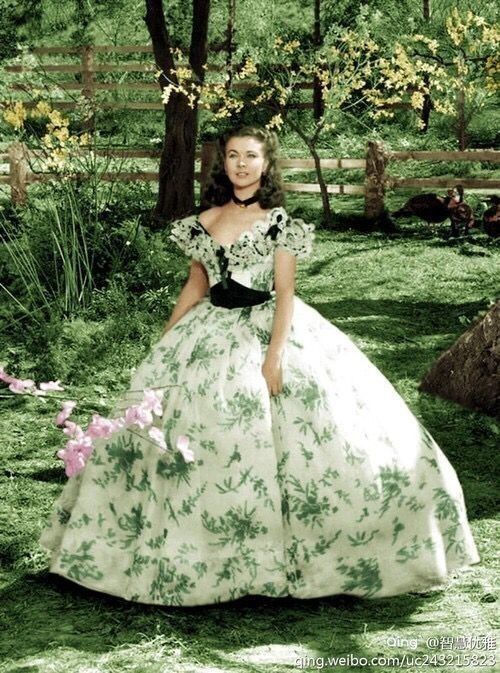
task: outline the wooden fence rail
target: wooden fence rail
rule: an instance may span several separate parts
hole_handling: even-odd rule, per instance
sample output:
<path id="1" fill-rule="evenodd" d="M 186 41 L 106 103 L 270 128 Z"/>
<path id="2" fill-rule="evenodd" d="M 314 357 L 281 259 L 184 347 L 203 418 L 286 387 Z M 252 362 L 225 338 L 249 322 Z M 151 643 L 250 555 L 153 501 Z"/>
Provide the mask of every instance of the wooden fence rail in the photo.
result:
<path id="1" fill-rule="evenodd" d="M 42 63 L 38 66 L 13 65 L 4 67 L 7 72 L 22 72 L 63 73 L 75 75 L 79 80 L 55 82 L 47 87 L 67 91 L 79 91 L 87 100 L 92 101 L 94 109 L 153 110 L 164 110 L 164 105 L 160 100 L 158 84 L 154 81 L 99 82 L 95 75 L 105 73 L 149 73 L 153 79 L 157 67 L 153 59 L 148 63 L 123 63 L 113 64 L 97 62 L 96 57 L 100 54 L 131 54 L 136 53 L 153 54 L 152 45 L 84 45 L 77 47 L 42 47 L 33 49 L 30 53 L 37 56 L 48 55 L 62 55 L 79 57 L 79 64 L 46 64 Z M 123 101 L 117 102 L 95 101 L 97 91 L 149 90 L 158 92 L 158 101 Z M 317 78 L 310 81 L 297 82 L 294 88 L 313 92 L 310 101 L 290 103 L 283 106 L 288 109 L 315 109 L 314 98 L 321 95 L 321 87 Z M 51 102 L 53 108 L 64 110 L 73 109 L 79 104 L 75 101 L 64 101 L 56 100 Z M 30 89 L 39 88 L 28 84 L 13 84 L 8 87 L 14 91 L 29 93 Z M 231 82 L 231 89 L 245 90 L 255 85 L 250 82 Z M 228 65 L 216 65 L 207 63 L 207 73 L 227 71 Z M 411 104 L 404 102 L 386 104 L 382 107 L 409 109 Z M 26 108 L 32 108 L 36 103 L 29 101 L 24 102 Z M 243 64 L 232 63 L 232 70 Z M 180 66 L 187 66 L 188 62 L 181 62 Z M 272 69 L 279 70 L 280 66 L 276 65 Z M 211 52 L 222 51 L 219 47 Z"/>
<path id="2" fill-rule="evenodd" d="M 62 89 L 66 91 L 81 91 L 82 95 L 93 102 L 97 91 L 139 90 L 149 90 L 158 92 L 158 101 L 131 101 L 111 102 L 99 101 L 93 107 L 100 109 L 163 110 L 165 105 L 160 100 L 158 84 L 154 81 L 104 82 L 99 82 L 96 78 L 97 73 L 150 73 L 152 78 L 158 69 L 153 60 L 149 63 L 97 63 L 95 57 L 99 54 L 125 54 L 140 53 L 153 54 L 152 45 L 137 45 L 105 46 L 85 45 L 78 47 L 48 47 L 32 49 L 31 53 L 35 55 L 61 54 L 79 56 L 81 61 L 77 64 L 42 64 L 34 66 L 11 65 L 4 68 L 7 72 L 24 72 L 41 71 L 47 73 L 64 73 L 78 75 L 80 81 L 69 81 L 55 82 L 47 88 Z M 79 104 L 75 101 L 56 101 L 51 102 L 52 107 L 64 110 L 73 109 Z M 314 105 L 312 100 L 308 102 L 290 103 L 286 107 L 296 109 L 312 109 Z M 297 89 L 313 91 L 318 85 L 313 81 L 306 81 L 295 84 Z M 219 72 L 227 70 L 227 65 L 207 64 L 207 73 Z M 246 90 L 254 85 L 249 82 L 232 82 L 231 87 L 238 90 Z M 31 85 L 21 84 L 12 84 L 9 88 L 15 91 L 29 92 Z M 24 106 L 29 109 L 37 103 L 26 101 Z M 188 66 L 187 62 L 178 65 Z"/>
<path id="3" fill-rule="evenodd" d="M 500 178 L 467 178 L 453 177 L 403 178 L 388 174 L 387 167 L 398 161 L 412 160 L 421 161 L 437 161 L 500 162 L 500 151 L 488 150 L 453 152 L 420 151 L 416 152 L 387 152 L 381 143 L 369 142 L 365 159 L 355 158 L 322 158 L 320 162 L 322 170 L 362 170 L 364 174 L 363 182 L 352 184 L 327 184 L 328 194 L 364 195 L 364 215 L 370 219 L 380 216 L 385 210 L 385 194 L 388 189 L 409 188 L 423 189 L 432 188 L 447 188 L 455 186 L 458 182 L 468 189 L 479 191 L 500 189 Z M 27 197 L 27 189 L 30 184 L 58 179 L 57 174 L 33 170 L 35 163 L 47 156 L 43 150 L 31 150 L 21 143 L 12 143 L 6 152 L 0 153 L 0 164 L 8 165 L 8 172 L 0 175 L 0 183 L 10 185 L 11 198 L 14 203 L 23 204 Z M 160 159 L 161 150 L 141 149 L 101 149 L 94 152 L 96 156 L 121 160 L 134 159 Z M 158 181 L 158 171 L 133 171 L 119 170 L 102 172 L 99 178 L 105 181 Z M 199 169 L 195 173 L 195 179 L 204 185 L 208 177 L 214 154 L 214 144 L 204 142 L 196 156 Z M 297 158 L 282 158 L 279 162 L 280 168 L 287 173 L 316 171 L 313 159 Z M 289 192 L 308 193 L 320 193 L 320 185 L 315 182 L 299 182 L 285 181 L 285 190 Z M 73 153 L 84 157 L 89 151 L 82 148 Z M 84 173 L 78 173 L 72 177 L 85 177 Z"/>

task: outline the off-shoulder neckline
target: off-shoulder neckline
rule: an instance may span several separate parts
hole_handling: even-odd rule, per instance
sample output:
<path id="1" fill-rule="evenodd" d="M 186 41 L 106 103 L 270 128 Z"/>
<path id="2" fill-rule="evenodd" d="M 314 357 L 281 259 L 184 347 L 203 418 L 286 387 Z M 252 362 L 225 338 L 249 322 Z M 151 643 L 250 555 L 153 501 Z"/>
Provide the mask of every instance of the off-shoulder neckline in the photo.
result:
<path id="1" fill-rule="evenodd" d="M 230 250 L 232 248 L 242 239 L 245 234 L 254 232 L 258 224 L 265 224 L 269 221 L 272 214 L 278 210 L 282 210 L 281 206 L 272 208 L 265 216 L 254 221 L 250 227 L 242 231 L 240 235 L 230 244 L 223 244 L 216 240 L 212 234 L 204 226 L 199 219 L 198 215 L 193 216 L 195 222 L 201 227 L 204 232 L 213 242 L 218 247 Z"/>

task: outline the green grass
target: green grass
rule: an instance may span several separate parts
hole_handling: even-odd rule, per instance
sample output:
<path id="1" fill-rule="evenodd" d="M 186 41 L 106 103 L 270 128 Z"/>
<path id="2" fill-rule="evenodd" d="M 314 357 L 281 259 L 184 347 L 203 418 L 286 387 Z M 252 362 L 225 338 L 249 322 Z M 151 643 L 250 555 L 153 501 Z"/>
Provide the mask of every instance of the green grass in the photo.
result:
<path id="1" fill-rule="evenodd" d="M 419 392 L 418 383 L 437 356 L 463 332 L 466 324 L 497 295 L 500 272 L 500 250 L 479 234 L 471 243 L 446 243 L 420 226 L 405 225 L 398 236 L 317 231 L 314 256 L 299 265 L 296 293 L 351 337 L 389 379 L 440 444 L 456 470 L 464 490 L 469 517 L 482 562 L 454 576 L 445 591 L 375 600 L 338 596 L 306 600 L 269 598 L 254 596 L 215 606 L 180 608 L 140 605 L 88 590 L 47 571 L 47 555 L 36 543 L 43 521 L 66 479 L 61 461 L 53 455 L 64 443 L 62 432 L 53 425 L 54 407 L 39 400 L 17 397 L 0 401 L 1 456 L 0 487 L 5 498 L 0 529 L 1 569 L 1 672 L 182 672 L 268 671 L 272 673 L 299 670 L 294 661 L 299 657 L 430 655 L 436 652 L 425 644 L 428 637 L 494 635 L 497 624 L 498 534 L 496 527 L 494 459 L 498 449 L 499 425 L 489 417 Z M 95 364 L 96 384 L 87 376 L 75 393 L 79 398 L 97 399 L 103 392 L 93 386 L 117 380 L 104 402 L 110 409 L 126 382 L 126 368 L 144 357 L 144 344 L 130 341 L 121 369 L 114 344 Z M 417 641 L 417 648 L 391 646 L 389 637 Z M 151 327 L 151 342 L 157 337 L 164 318 L 158 315 L 158 324 Z M 393 670 L 388 666 L 364 666 L 367 671 Z M 330 670 L 354 671 L 360 668 L 344 666 Z M 423 670 L 420 666 L 404 665 L 406 671 Z M 458 655 L 459 649 L 436 651 Z M 443 670 L 458 671 L 458 666 L 448 665 Z M 482 654 L 469 648 L 465 654 Z"/>

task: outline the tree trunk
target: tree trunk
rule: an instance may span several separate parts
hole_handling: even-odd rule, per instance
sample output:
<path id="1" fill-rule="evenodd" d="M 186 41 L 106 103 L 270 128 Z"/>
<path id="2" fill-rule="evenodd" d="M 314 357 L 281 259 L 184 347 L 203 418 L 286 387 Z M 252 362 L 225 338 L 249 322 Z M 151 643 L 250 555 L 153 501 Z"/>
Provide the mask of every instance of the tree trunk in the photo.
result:
<path id="1" fill-rule="evenodd" d="M 234 42 L 236 6 L 236 0 L 228 0 L 228 19 L 226 35 L 226 53 L 227 51 L 226 62 L 227 70 L 229 77 L 226 83 L 226 87 L 228 91 L 231 89 L 233 76 L 233 64 Z"/>
<path id="2" fill-rule="evenodd" d="M 419 387 L 422 391 L 432 393 L 442 398 L 456 402 L 467 408 L 485 413 L 495 417 L 500 417 L 500 302 L 497 302 L 482 319 L 477 322 L 455 342 L 453 346 L 441 355 L 426 374 Z"/>
<path id="3" fill-rule="evenodd" d="M 216 142 L 204 142 L 201 147 L 200 166 L 200 209 L 203 210 L 210 208 L 212 204 L 203 200 L 204 195 L 205 187 L 209 179 L 211 171 L 216 155 Z"/>
<path id="4" fill-rule="evenodd" d="M 320 158 L 313 144 L 309 144 L 308 146 L 314 161 L 316 170 L 316 174 L 320 190 L 324 216 L 324 220 L 327 226 L 332 226 L 333 213 L 331 207 L 326 183 L 321 168 Z"/>
<path id="5" fill-rule="evenodd" d="M 327 184 L 324 179 L 321 167 L 320 158 L 316 150 L 315 139 L 311 139 L 303 130 L 301 126 L 288 118 L 287 121 L 291 127 L 304 142 L 308 148 L 314 161 L 315 165 L 317 181 L 320 187 L 321 198 L 323 207 L 324 219 L 326 225 L 332 227 L 333 212 L 330 205 L 329 196 L 327 188 Z"/>
<path id="6" fill-rule="evenodd" d="M 316 149 L 318 129 L 312 138 L 305 134 L 300 124 L 288 119 L 290 126 L 304 142 L 308 148 L 314 161 L 317 181 L 319 185 L 323 209 L 323 220 L 328 227 L 332 227 L 333 213 L 330 203 L 327 185 L 322 172 L 320 157 Z M 314 76 L 313 111 L 318 127 L 322 124 L 321 120 L 324 113 L 324 103 L 321 88 L 320 79 Z M 314 0 L 314 33 L 313 38 L 315 46 L 320 46 L 321 42 L 321 27 L 320 20 L 321 0 Z"/>
<path id="7" fill-rule="evenodd" d="M 424 101 L 421 114 L 422 127 L 421 129 L 422 133 L 427 133 L 429 126 L 430 114 L 432 106 L 431 98 L 429 94 L 424 94 Z M 423 0 L 423 19 L 428 24 L 430 23 L 431 9 L 431 0 Z M 430 78 L 428 73 L 424 73 L 424 83 L 427 88 L 430 86 Z"/>
<path id="8" fill-rule="evenodd" d="M 161 227 L 170 220 L 191 213 L 195 208 L 194 187 L 194 168 L 197 132 L 197 101 L 190 107 L 185 96 L 173 92 L 165 108 L 165 134 L 159 170 L 159 188 L 157 202 L 153 212 L 153 227 Z M 170 39 L 165 19 L 162 0 L 146 0 L 146 12 L 145 21 L 151 36 L 156 65 L 176 84 L 176 76 L 170 72 L 175 68 Z M 196 83 L 201 84 L 204 79 L 204 66 L 207 58 L 207 40 L 210 0 L 193 0 L 193 16 L 189 60 Z M 159 82 L 162 89 L 168 87 L 168 81 L 161 75 Z"/>
<path id="9" fill-rule="evenodd" d="M 422 108 L 421 116 L 422 124 L 421 133 L 427 133 L 429 126 L 430 117 L 430 113 L 432 108 L 432 103 L 430 95 L 427 92 L 424 96 L 424 100 Z M 430 83 L 430 79 L 428 73 L 424 73 L 424 82 L 426 87 L 429 87 Z"/>
<path id="10" fill-rule="evenodd" d="M 460 151 L 465 151 L 468 145 L 468 141 L 466 129 L 467 125 L 465 106 L 465 93 L 462 89 L 458 91 L 457 98 L 457 117 L 456 124 L 458 145 Z"/>
<path id="11" fill-rule="evenodd" d="M 195 207 L 194 174 L 197 128 L 197 111 L 190 108 L 184 95 L 172 95 L 167 108 L 165 123 L 165 133 L 159 170 L 159 182 L 157 203 L 153 212 L 153 219 L 156 227 L 161 227 L 167 222 L 193 212 Z"/>
<path id="12" fill-rule="evenodd" d="M 317 120 L 321 119 L 324 113 L 324 103 L 323 99 L 320 79 L 316 76 L 314 76 L 313 87 L 313 104 L 314 118 Z M 321 45 L 321 27 L 320 18 L 321 0 L 315 0 L 314 5 L 314 33 L 313 38 L 315 46 L 318 47 Z"/>

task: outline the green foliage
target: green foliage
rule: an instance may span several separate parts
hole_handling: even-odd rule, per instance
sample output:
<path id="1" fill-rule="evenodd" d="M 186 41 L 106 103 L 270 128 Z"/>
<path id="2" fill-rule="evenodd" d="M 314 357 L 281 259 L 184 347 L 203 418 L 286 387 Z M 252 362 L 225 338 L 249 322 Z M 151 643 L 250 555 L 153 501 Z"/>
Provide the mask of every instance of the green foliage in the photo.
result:
<path id="1" fill-rule="evenodd" d="M 148 228 L 151 197 L 148 184 L 116 184 L 96 200 L 94 188 L 87 181 L 73 184 L 64 182 L 32 188 L 27 206 L 17 211 L 10 208 L 3 211 L 0 253 L 0 280 L 7 297 L 0 310 L 12 330 L 16 330 L 17 320 L 22 320 L 25 329 L 27 323 L 45 322 L 52 316 L 71 316 L 86 310 L 98 314 L 101 309 L 114 312 L 111 304 L 125 293 L 140 297 L 145 293 L 144 302 L 150 310 L 169 311 L 173 301 L 172 292 L 181 282 L 186 273 L 185 259 L 168 238 L 168 229 L 152 233 Z"/>
<path id="2" fill-rule="evenodd" d="M 41 19 L 41 4 L 40 0 L 0 0 L 0 62 L 5 59 L 15 55 L 19 38 L 19 30 L 31 23 L 35 23 Z"/>
<path id="3" fill-rule="evenodd" d="M 479 114 L 475 116 L 468 127 L 467 131 L 469 147 L 478 148 L 486 148 L 488 149 L 500 147 L 500 110 L 497 105 L 493 105 L 486 108 Z"/>
<path id="4" fill-rule="evenodd" d="M 400 654 L 428 655 L 425 638 L 490 632 L 496 613 L 498 538 L 495 525 L 497 487 L 491 465 L 498 445 L 499 427 L 495 420 L 417 391 L 418 382 L 429 366 L 465 329 L 460 316 L 471 318 L 484 306 L 485 298 L 497 288 L 498 250 L 489 258 L 466 258 L 422 235 L 418 228 L 409 228 L 406 236 L 392 237 L 318 231 L 314 259 L 299 268 L 298 293 L 360 345 L 393 384 L 443 448 L 463 484 L 469 517 L 482 562 L 452 581 L 445 591 L 364 601 L 343 595 L 304 601 L 256 596 L 227 605 L 194 607 L 187 611 L 167 610 L 116 599 L 72 586 L 47 573 L 48 557 L 36 543 L 43 521 L 66 480 L 61 463 L 54 455 L 67 438 L 53 425 L 55 409 L 16 398 L 17 408 L 0 407 L 0 437 L 4 465 L 0 478 L 3 500 L 0 552 L 2 556 L 4 623 L 2 633 L 4 671 L 40 668 L 60 673 L 78 669 L 152 671 L 159 666 L 171 670 L 230 669 L 251 670 L 265 667 L 280 673 L 288 671 L 298 656 L 344 656 L 346 652 L 362 656 L 395 656 L 396 648 L 387 645 L 389 636 L 416 640 L 417 650 L 399 649 Z M 103 298 L 102 315 L 75 320 L 63 333 L 40 339 L 29 370 L 21 371 L 27 352 L 9 369 L 16 374 L 36 372 L 36 380 L 46 379 L 35 363 L 53 338 L 60 341 L 61 369 L 52 369 L 53 374 L 72 372 L 74 399 L 97 399 L 107 391 L 109 407 L 128 383 L 129 369 L 140 362 L 148 347 L 144 344 L 156 336 L 162 315 L 150 319 L 125 297 L 126 291 L 117 283 L 107 305 L 117 313 L 107 316 Z M 309 222 L 319 213 L 317 198 L 290 195 L 292 207 L 300 203 Z M 117 322 L 124 340 L 107 342 L 106 349 L 100 347 L 112 333 L 106 323 Z M 22 347 L 24 336 L 4 344 L 4 350 Z M 77 420 L 85 423 L 91 416 L 84 414 Z M 92 352 L 92 346 L 99 348 L 99 359 Z"/>

